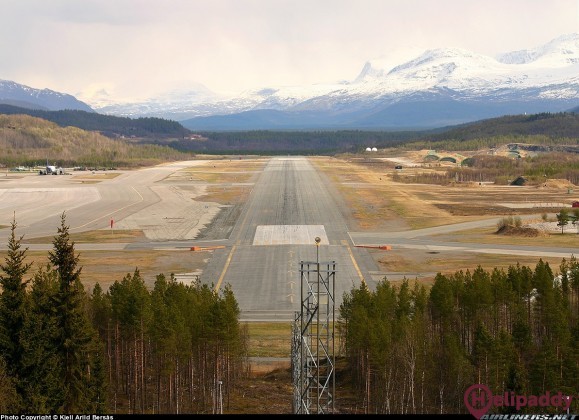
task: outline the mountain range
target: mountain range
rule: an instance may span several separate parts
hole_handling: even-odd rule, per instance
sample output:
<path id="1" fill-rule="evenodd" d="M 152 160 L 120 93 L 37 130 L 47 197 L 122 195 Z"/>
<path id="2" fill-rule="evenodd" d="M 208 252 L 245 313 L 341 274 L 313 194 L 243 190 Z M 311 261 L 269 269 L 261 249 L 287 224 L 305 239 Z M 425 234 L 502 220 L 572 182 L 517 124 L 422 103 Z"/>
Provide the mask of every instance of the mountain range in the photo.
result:
<path id="1" fill-rule="evenodd" d="M 11 81 L 4 80 L 0 80 L 0 104 L 10 105 L 25 108 L 47 111 L 54 111 L 68 109 L 87 111 L 94 111 L 89 105 L 68 94 L 58 92 L 48 89 L 37 89 Z"/>
<path id="2" fill-rule="evenodd" d="M 569 111 L 579 106 L 579 34 L 567 34 L 559 37 L 537 48 L 504 53 L 495 58 L 456 48 L 429 49 L 410 61 L 399 63 L 386 59 L 368 61 L 354 80 L 341 82 L 308 86 L 270 87 L 244 92 L 234 97 L 223 98 L 198 85 L 186 91 L 176 91 L 138 103 L 124 103 L 104 102 L 99 98 L 90 98 L 82 102 L 69 95 L 61 94 L 45 89 L 40 91 L 12 82 L 0 80 L 0 103 L 30 103 L 50 109 L 91 109 L 99 113 L 128 117 L 156 117 L 179 121 L 183 126 L 192 130 L 319 129 L 353 129 L 388 130 L 425 129 L 459 124 L 506 115 Z"/>

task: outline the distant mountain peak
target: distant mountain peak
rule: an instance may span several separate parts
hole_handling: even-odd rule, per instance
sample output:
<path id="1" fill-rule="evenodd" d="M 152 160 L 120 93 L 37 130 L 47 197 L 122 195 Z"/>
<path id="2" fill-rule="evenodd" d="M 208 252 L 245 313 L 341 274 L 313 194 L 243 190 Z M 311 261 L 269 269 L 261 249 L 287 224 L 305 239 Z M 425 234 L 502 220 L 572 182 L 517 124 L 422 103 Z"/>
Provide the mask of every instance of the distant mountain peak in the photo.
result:
<path id="1" fill-rule="evenodd" d="M 0 80 L 0 103 L 11 104 L 19 103 L 26 104 L 26 108 L 53 110 L 76 109 L 90 112 L 94 111 L 85 103 L 80 101 L 71 95 L 54 91 L 47 88 L 42 89 L 38 89 L 11 81 L 5 80 Z"/>
<path id="2" fill-rule="evenodd" d="M 543 63 L 554 67 L 558 67 L 579 64 L 579 33 L 571 33 L 559 37 L 541 46 L 535 48 L 510 52 L 502 54 L 497 57 L 498 61 L 507 64 L 518 64 Z"/>

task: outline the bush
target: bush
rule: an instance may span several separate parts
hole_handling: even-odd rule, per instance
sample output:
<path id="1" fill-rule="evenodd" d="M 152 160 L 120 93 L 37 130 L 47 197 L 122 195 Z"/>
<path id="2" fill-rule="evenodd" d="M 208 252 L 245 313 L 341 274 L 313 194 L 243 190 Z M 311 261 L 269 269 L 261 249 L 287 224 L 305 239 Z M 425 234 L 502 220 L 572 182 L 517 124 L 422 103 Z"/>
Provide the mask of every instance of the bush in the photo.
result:
<path id="1" fill-rule="evenodd" d="M 497 224 L 497 228 L 499 231 L 505 228 L 506 227 L 521 227 L 522 225 L 522 221 L 520 217 L 518 216 L 512 217 L 514 216 L 506 216 L 508 217 L 503 217 Z"/>

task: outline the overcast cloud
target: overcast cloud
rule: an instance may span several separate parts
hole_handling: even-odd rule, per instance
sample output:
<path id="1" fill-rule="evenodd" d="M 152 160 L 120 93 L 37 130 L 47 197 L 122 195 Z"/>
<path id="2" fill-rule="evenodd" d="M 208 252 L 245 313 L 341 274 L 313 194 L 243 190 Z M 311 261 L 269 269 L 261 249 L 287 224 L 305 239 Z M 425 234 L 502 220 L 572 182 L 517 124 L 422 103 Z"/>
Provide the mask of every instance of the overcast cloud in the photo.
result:
<path id="1" fill-rule="evenodd" d="M 562 35 L 579 31 L 579 0 L 229 0 L 0 0 L 0 79 L 10 80 L 36 88 L 47 88 L 82 97 L 103 88 L 113 97 L 130 99 L 145 98 L 168 90 L 201 84 L 218 93 L 238 93 L 247 89 L 270 86 L 304 85 L 355 79 L 366 61 L 396 56 L 409 52 L 444 47 L 461 48 L 493 56 L 499 53 L 536 47 Z"/>

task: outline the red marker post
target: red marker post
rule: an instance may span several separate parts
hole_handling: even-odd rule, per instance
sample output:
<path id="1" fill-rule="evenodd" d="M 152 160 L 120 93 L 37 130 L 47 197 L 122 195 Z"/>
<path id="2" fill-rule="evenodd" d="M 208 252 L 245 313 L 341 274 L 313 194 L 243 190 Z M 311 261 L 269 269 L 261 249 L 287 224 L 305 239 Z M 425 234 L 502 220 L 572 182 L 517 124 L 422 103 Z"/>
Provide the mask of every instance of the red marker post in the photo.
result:
<path id="1" fill-rule="evenodd" d="M 113 234 L 113 230 L 114 220 L 111 218 L 110 222 L 111 234 Z"/>

